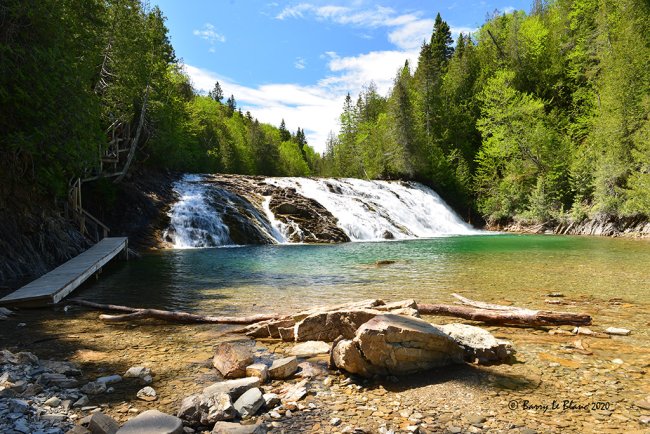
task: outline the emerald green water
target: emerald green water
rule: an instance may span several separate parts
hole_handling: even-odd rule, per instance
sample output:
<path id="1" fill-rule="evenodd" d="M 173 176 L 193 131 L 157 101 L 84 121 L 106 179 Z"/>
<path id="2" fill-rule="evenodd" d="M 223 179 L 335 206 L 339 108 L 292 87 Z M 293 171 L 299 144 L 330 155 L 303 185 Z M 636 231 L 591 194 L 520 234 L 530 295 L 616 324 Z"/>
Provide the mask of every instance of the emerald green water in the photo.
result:
<path id="1" fill-rule="evenodd" d="M 270 311 L 285 312 L 312 306 L 369 298 L 392 300 L 412 298 L 420 302 L 451 302 L 450 292 L 458 292 L 470 298 L 501 303 L 509 302 L 533 308 L 550 308 L 545 302 L 547 293 L 560 292 L 568 299 L 580 301 L 582 310 L 590 301 L 603 302 L 615 298 L 646 308 L 650 302 L 650 244 L 643 240 L 556 236 L 510 235 L 487 235 L 390 242 L 350 243 L 335 245 L 280 245 L 206 249 L 157 251 L 146 255 L 141 259 L 115 265 L 98 281 L 84 289 L 80 295 L 85 298 L 101 302 L 185 310 L 214 314 L 245 314 Z M 393 264 L 378 266 L 376 261 L 397 261 Z M 630 320 L 641 325 L 644 319 L 635 317 Z M 607 311 L 603 315 L 620 315 Z"/>

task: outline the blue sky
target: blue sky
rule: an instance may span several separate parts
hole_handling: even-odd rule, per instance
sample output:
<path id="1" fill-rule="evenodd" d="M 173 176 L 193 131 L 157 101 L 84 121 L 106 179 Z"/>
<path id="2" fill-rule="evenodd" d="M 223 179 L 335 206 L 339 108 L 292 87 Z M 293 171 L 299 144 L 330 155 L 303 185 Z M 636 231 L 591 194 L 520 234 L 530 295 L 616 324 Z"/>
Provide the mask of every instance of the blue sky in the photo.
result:
<path id="1" fill-rule="evenodd" d="M 338 118 L 347 91 L 356 97 L 364 84 L 374 81 L 381 93 L 386 94 L 399 67 L 408 59 L 415 65 L 421 42 L 430 37 L 435 16 L 438 12 L 451 27 L 454 38 L 461 32 L 468 33 L 478 28 L 493 11 L 529 10 L 531 0 L 437 1 L 392 0 L 380 2 L 360 0 L 344 2 L 319 0 L 291 2 L 247 0 L 153 0 L 164 12 L 177 56 L 182 59 L 196 89 L 205 92 L 212 88 L 216 80 L 220 82 L 226 96 L 232 94 L 243 111 L 250 110 L 260 121 L 278 125 L 284 117 L 288 129 L 294 131 L 299 127 L 304 128 L 310 145 L 322 153 L 329 131 L 338 132 Z"/>

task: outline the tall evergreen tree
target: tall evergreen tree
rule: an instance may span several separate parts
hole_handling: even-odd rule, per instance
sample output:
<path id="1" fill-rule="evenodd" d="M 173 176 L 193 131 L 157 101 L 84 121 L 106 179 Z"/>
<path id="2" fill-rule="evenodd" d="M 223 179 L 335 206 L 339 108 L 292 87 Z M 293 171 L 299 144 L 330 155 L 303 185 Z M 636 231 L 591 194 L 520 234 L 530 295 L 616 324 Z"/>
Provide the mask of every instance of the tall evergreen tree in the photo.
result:
<path id="1" fill-rule="evenodd" d="M 215 84 L 213 89 L 209 92 L 208 96 L 214 100 L 215 101 L 220 103 L 223 98 L 223 92 L 220 83 L 217 81 Z"/>

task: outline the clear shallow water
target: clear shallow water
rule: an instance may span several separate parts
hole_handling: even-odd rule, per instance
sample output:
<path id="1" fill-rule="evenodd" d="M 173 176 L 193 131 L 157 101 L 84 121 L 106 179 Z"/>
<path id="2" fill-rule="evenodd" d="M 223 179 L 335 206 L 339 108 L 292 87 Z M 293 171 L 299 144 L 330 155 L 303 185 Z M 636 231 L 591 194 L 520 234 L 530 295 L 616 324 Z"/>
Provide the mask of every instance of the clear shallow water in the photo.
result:
<path id="1" fill-rule="evenodd" d="M 634 304 L 635 309 L 621 312 L 617 309 L 597 312 L 600 316 L 619 321 L 611 325 L 625 326 L 619 315 L 626 316 L 639 327 L 650 320 L 650 242 L 639 240 L 579 237 L 515 235 L 461 236 L 421 240 L 323 245 L 277 245 L 185 250 L 156 251 L 126 263 L 117 263 L 104 273 L 101 279 L 80 291 L 80 297 L 98 302 L 185 310 L 210 314 L 244 314 L 264 312 L 285 312 L 311 306 L 369 298 L 392 300 L 412 298 L 420 302 L 451 302 L 450 292 L 458 292 L 475 299 L 498 302 L 509 302 L 530 307 L 563 310 L 589 310 L 588 300 L 600 303 L 617 297 Z M 578 306 L 550 306 L 544 302 L 549 292 L 561 292 L 570 300 L 582 301 Z M 385 260 L 397 261 L 391 265 L 379 266 L 375 262 Z M 636 316 L 637 309 L 647 312 L 645 318 Z"/>

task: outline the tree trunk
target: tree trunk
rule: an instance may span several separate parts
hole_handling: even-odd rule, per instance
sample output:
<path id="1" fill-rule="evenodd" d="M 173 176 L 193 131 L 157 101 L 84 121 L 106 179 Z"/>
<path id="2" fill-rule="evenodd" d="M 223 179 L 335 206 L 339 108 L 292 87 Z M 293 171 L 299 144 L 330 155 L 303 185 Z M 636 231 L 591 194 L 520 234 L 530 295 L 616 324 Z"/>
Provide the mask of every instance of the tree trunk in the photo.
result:
<path id="1" fill-rule="evenodd" d="M 123 315 L 100 315 L 101 320 L 107 322 L 122 322 L 139 319 L 152 318 L 173 322 L 192 323 L 227 324 L 250 324 L 262 321 L 276 319 L 281 319 L 282 315 L 272 314 L 261 314 L 244 317 L 208 316 L 193 314 L 185 312 L 160 310 L 158 309 L 142 309 L 116 305 L 110 305 L 100 304 L 78 299 L 70 299 L 69 303 L 101 310 L 109 310 L 127 313 Z"/>
<path id="2" fill-rule="evenodd" d="M 534 310 L 512 306 L 505 306 L 470 300 L 457 294 L 451 294 L 469 307 L 464 306 L 441 304 L 418 304 L 418 310 L 419 314 L 432 315 L 451 316 L 476 321 L 499 325 L 555 326 L 560 325 L 572 325 L 579 326 L 590 325 L 592 320 L 590 316 L 586 314 L 576 313 Z"/>

